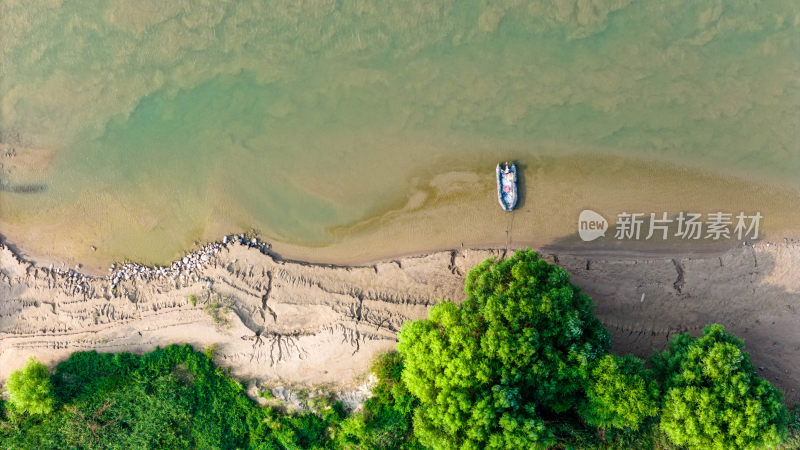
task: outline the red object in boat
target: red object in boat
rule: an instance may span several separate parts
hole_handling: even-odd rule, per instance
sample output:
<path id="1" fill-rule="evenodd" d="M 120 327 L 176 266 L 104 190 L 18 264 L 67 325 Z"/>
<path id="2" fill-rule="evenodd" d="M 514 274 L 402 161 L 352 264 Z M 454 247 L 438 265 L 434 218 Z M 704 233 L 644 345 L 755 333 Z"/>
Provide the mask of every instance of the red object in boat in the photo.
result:
<path id="1" fill-rule="evenodd" d="M 505 186 L 504 188 L 504 192 L 506 193 L 510 193 L 511 189 L 509 186 Z"/>

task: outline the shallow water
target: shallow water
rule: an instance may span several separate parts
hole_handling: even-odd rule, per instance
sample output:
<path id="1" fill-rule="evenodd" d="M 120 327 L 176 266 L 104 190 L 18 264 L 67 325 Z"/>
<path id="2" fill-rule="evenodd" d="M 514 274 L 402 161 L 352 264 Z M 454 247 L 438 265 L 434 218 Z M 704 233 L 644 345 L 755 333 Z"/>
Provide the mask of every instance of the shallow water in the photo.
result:
<path id="1" fill-rule="evenodd" d="M 31 152 L 54 152 L 48 166 L 3 170 L 4 183 L 23 185 L 45 184 L 48 188 L 35 194 L 0 191 L 0 220 L 21 227 L 55 223 L 70 229 L 59 234 L 65 241 L 82 236 L 110 257 L 165 260 L 194 240 L 219 232 L 254 228 L 270 238 L 295 245 L 323 246 L 348 237 L 338 231 L 399 205 L 438 175 L 454 171 L 492 175 L 496 161 L 584 153 L 642 158 L 741 176 L 750 181 L 800 185 L 800 7 L 797 2 L 773 0 L 759 3 L 709 1 L 565 2 L 277 2 L 148 2 L 142 1 L 2 2 L 2 65 L 0 130 L 6 143 Z"/>

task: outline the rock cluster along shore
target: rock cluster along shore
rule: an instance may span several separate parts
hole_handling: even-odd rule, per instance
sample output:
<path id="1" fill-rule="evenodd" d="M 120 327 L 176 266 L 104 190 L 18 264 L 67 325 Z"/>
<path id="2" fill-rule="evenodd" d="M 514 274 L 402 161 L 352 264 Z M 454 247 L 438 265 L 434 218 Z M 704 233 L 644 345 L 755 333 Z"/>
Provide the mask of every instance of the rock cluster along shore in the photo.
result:
<path id="1" fill-rule="evenodd" d="M 174 262 L 169 266 L 147 266 L 135 263 L 126 263 L 119 266 L 113 264 L 109 269 L 110 274 L 106 278 L 109 282 L 109 289 L 115 289 L 121 281 L 136 280 L 140 281 L 165 280 L 185 280 L 193 282 L 200 280 L 199 272 L 207 265 L 212 262 L 213 257 L 229 245 L 239 245 L 257 249 L 265 255 L 271 246 L 255 237 L 249 237 L 244 234 L 237 235 L 226 235 L 219 241 L 207 243 L 195 251 Z M 212 280 L 205 276 L 207 287 L 211 287 Z"/>
<path id="2" fill-rule="evenodd" d="M 102 278 L 107 281 L 107 285 L 100 288 L 102 292 L 113 292 L 124 281 L 139 281 L 172 280 L 191 283 L 201 280 L 200 270 L 213 262 L 214 257 L 223 249 L 231 245 L 239 245 L 249 248 L 255 248 L 265 255 L 272 245 L 253 237 L 249 237 L 244 234 L 225 235 L 220 241 L 209 242 L 198 249 L 185 255 L 168 266 L 148 266 L 136 263 L 113 263 L 108 270 L 109 274 Z M 80 264 L 74 269 L 55 268 L 53 263 L 47 267 L 39 268 L 21 258 L 12 252 L 18 262 L 27 265 L 27 271 L 41 271 L 46 275 L 54 279 L 57 277 L 63 280 L 67 290 L 74 294 L 88 293 L 90 287 L 89 282 L 101 278 L 79 272 Z M 208 277 L 203 277 L 207 287 L 211 287 L 213 281 Z M 8 249 L 1 242 L 0 249 Z"/>

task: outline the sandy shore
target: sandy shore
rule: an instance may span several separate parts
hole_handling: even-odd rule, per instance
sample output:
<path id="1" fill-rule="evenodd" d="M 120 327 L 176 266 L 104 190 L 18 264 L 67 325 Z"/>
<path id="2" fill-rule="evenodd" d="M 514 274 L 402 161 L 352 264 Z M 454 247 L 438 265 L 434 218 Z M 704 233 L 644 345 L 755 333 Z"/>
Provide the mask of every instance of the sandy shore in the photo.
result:
<path id="1" fill-rule="evenodd" d="M 443 251 L 386 260 L 372 265 L 333 266 L 283 260 L 270 253 L 263 242 L 251 243 L 249 238 L 209 244 L 171 265 L 157 269 L 134 265 L 119 267 L 102 277 L 26 262 L 5 245 L 0 250 L 0 380 L 24 363 L 30 354 L 52 364 L 79 350 L 147 352 L 157 346 L 186 342 L 201 348 L 216 344 L 218 362 L 240 377 L 294 384 L 353 387 L 362 380 L 374 355 L 395 347 L 396 334 L 404 321 L 426 316 L 428 308 L 441 298 L 461 300 L 465 272 L 486 257 L 502 257 L 505 249 Z M 614 352 L 633 352 L 642 358 L 663 347 L 672 334 L 688 331 L 697 335 L 707 323 L 719 322 L 743 339 L 762 375 L 783 389 L 789 403 L 800 399 L 800 243 L 788 239 L 779 243 L 764 242 L 707 255 L 627 255 L 546 250 L 543 256 L 571 272 L 573 282 L 581 287 L 597 302 L 596 313 L 612 333 Z"/>

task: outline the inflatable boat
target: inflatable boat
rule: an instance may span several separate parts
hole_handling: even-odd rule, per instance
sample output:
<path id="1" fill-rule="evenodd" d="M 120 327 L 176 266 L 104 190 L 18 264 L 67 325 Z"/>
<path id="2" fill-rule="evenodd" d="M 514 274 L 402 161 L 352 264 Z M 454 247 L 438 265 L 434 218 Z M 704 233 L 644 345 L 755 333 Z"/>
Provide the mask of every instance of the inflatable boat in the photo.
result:
<path id="1" fill-rule="evenodd" d="M 516 167 L 514 163 L 505 162 L 497 165 L 496 169 L 498 196 L 498 200 L 502 208 L 506 211 L 512 211 L 516 206 L 518 198 L 517 177 Z"/>

